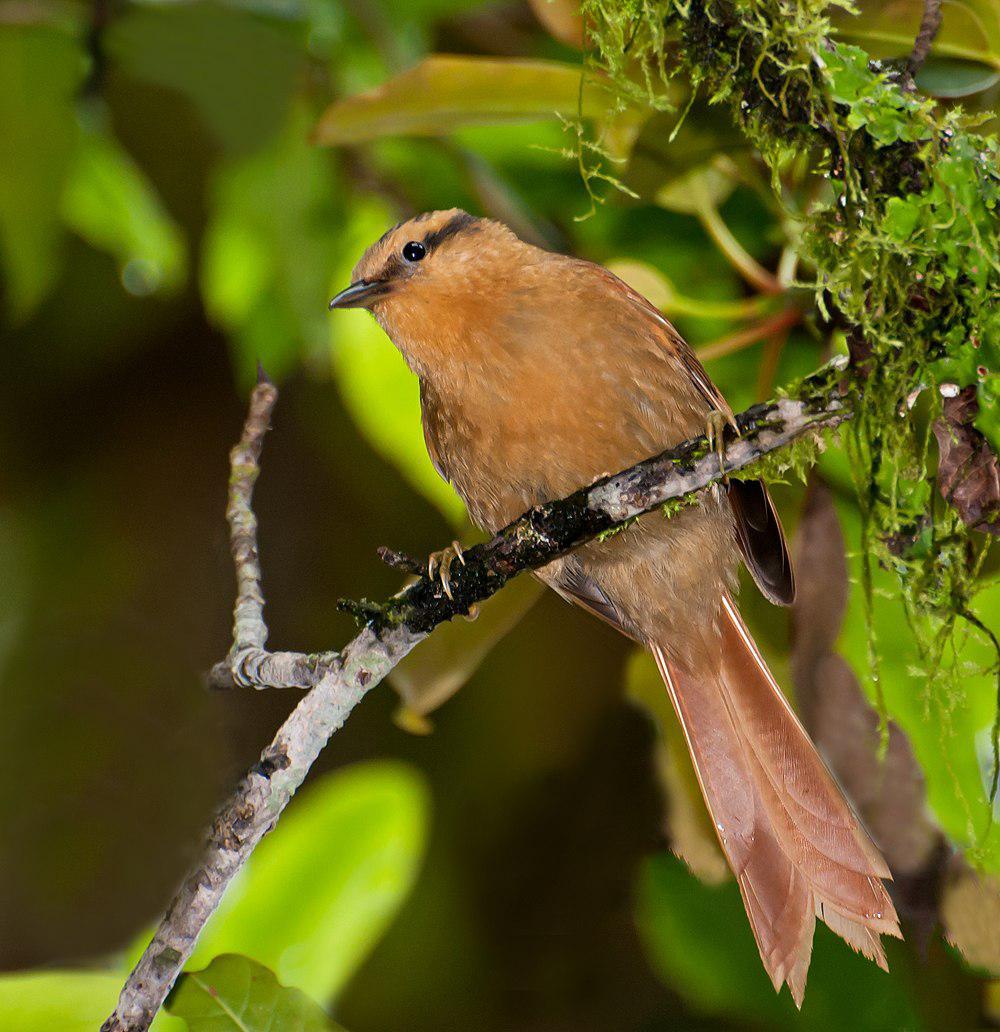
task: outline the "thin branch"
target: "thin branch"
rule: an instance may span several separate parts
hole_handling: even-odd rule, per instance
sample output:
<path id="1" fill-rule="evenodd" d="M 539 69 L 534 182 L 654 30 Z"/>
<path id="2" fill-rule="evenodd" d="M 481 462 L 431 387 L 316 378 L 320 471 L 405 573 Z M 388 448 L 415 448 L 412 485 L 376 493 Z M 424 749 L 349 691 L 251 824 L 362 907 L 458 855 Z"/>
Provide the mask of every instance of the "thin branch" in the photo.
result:
<path id="1" fill-rule="evenodd" d="M 804 311 L 795 306 L 790 306 L 748 327 L 741 328 L 733 333 L 696 349 L 699 359 L 705 361 L 721 357 L 742 349 L 762 340 L 778 336 L 785 333 L 802 320 Z"/>
<path id="2" fill-rule="evenodd" d="M 940 27 L 942 19 L 941 0 L 924 0 L 922 20 L 907 63 L 907 70 L 911 78 L 920 70 L 929 54 Z"/>
<path id="3" fill-rule="evenodd" d="M 766 295 L 775 295 L 783 293 L 784 289 L 779 279 L 755 260 L 739 242 L 723 219 L 716 206 L 707 201 L 698 207 L 696 214 L 706 231 L 723 255 L 751 287 Z"/>
<path id="4" fill-rule="evenodd" d="M 842 388 L 846 362 L 833 362 L 803 382 L 795 396 L 757 405 L 738 416 L 739 437 L 728 427 L 719 451 L 703 435 L 580 490 L 565 499 L 532 508 L 489 541 L 465 551 L 465 564 L 453 567 L 450 598 L 438 582 L 423 576 L 384 604 L 356 603 L 345 606 L 362 615 L 367 624 L 348 646 L 324 667 L 316 685 L 303 697 L 213 822 L 202 857 L 179 889 L 123 989 L 116 1010 L 102 1026 L 102 1032 L 146 1032 L 191 953 L 201 931 L 261 838 L 271 829 L 326 743 L 364 696 L 435 627 L 488 598 L 519 572 L 540 567 L 599 535 L 624 529 L 636 517 L 696 492 L 797 439 L 850 418 L 851 408 Z M 229 520 L 238 582 L 234 647 L 227 662 L 233 681 L 267 688 L 272 682 L 252 682 L 252 675 L 273 675 L 266 662 L 247 665 L 240 657 L 253 648 L 272 660 L 308 668 L 311 657 L 295 653 L 267 653 L 255 520 L 250 507 L 261 443 L 278 392 L 264 381 L 255 389 L 243 437 L 231 456 Z"/>

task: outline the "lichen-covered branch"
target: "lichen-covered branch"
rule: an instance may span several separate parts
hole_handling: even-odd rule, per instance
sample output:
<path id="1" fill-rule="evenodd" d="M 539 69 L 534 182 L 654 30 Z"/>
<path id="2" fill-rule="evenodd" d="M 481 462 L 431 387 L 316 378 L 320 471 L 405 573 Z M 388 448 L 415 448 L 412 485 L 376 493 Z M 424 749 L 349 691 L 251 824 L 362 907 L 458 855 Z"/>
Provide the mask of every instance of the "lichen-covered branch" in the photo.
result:
<path id="1" fill-rule="evenodd" d="M 277 389 L 259 369 L 259 382 L 252 394 L 242 437 L 230 453 L 230 477 L 226 515 L 230 530 L 230 546 L 237 577 L 237 596 L 234 611 L 233 644 L 225 661 L 215 665 L 209 675 L 209 683 L 215 688 L 248 687 L 312 688 L 339 659 L 337 652 L 313 654 L 270 652 L 265 648 L 269 632 L 264 619 L 256 517 L 252 507 L 253 488 L 259 475 L 259 457 L 277 397 Z"/>
<path id="2" fill-rule="evenodd" d="M 701 436 L 563 498 L 530 510 L 488 542 L 465 551 L 465 565 L 453 568 L 449 598 L 438 581 L 424 576 L 387 603 L 345 603 L 366 625 L 340 654 L 267 653 L 256 524 L 251 504 L 261 445 L 277 395 L 275 386 L 262 381 L 255 389 L 241 443 L 232 451 L 228 514 L 238 586 L 233 650 L 212 674 L 216 682 L 227 682 L 258 687 L 311 686 L 214 820 L 202 855 L 173 898 L 151 941 L 126 982 L 115 1011 L 102 1026 L 102 1032 L 139 1032 L 148 1028 L 231 881 L 278 818 L 328 740 L 367 693 L 436 626 L 491 596 L 518 572 L 539 567 L 599 535 L 624 528 L 636 517 L 688 496 L 807 435 L 842 422 L 852 414 L 848 397 L 841 389 L 845 363 L 836 361 L 803 381 L 795 396 L 757 405 L 738 416 L 739 435 L 730 427 L 717 447 Z"/>

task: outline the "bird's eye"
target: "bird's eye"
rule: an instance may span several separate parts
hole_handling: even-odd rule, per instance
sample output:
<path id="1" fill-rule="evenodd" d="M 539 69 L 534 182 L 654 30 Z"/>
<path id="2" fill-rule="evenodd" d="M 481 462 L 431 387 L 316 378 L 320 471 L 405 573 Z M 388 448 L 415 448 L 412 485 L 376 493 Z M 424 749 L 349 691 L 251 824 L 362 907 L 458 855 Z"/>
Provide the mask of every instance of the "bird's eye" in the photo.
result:
<path id="1" fill-rule="evenodd" d="M 417 262 L 423 259 L 426 255 L 426 248 L 423 243 L 416 241 L 410 241 L 404 245 L 402 252 L 403 258 L 410 262 Z"/>

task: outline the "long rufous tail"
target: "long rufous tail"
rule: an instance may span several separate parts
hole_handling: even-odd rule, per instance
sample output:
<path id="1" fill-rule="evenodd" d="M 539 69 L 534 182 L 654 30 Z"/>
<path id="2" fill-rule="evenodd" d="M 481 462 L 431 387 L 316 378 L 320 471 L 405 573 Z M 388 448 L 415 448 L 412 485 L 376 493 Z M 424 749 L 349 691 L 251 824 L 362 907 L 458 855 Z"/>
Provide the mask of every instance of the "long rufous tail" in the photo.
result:
<path id="1" fill-rule="evenodd" d="M 762 961 L 777 990 L 786 982 L 797 1005 L 802 1004 L 817 915 L 849 944 L 887 970 L 880 934 L 901 937 L 896 912 L 882 879 L 891 878 L 887 865 L 862 827 L 773 678 L 731 599 L 724 597 L 721 618 L 721 656 L 716 669 L 688 671 L 671 662 L 656 644 L 650 646 L 683 728 L 706 803 L 726 857 L 737 878 Z"/>

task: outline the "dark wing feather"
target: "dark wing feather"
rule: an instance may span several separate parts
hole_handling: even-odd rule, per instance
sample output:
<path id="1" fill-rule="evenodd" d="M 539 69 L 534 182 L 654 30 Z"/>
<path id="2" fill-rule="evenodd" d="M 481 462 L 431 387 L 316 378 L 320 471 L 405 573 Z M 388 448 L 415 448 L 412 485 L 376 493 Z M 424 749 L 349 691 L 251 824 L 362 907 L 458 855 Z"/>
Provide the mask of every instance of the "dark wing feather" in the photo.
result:
<path id="1" fill-rule="evenodd" d="M 598 584 L 580 568 L 574 557 L 570 556 L 561 566 L 556 576 L 545 576 L 548 568 L 535 574 L 566 600 L 577 605 L 611 626 L 624 635 L 638 641 L 640 640 L 636 633 L 628 626 L 620 613 Z"/>
<path id="2" fill-rule="evenodd" d="M 759 480 L 748 481 L 730 480 L 727 486 L 728 499 L 734 516 L 737 540 L 746 565 L 759 589 L 775 605 L 791 605 L 795 596 L 794 575 L 781 523 L 765 485 Z"/>

